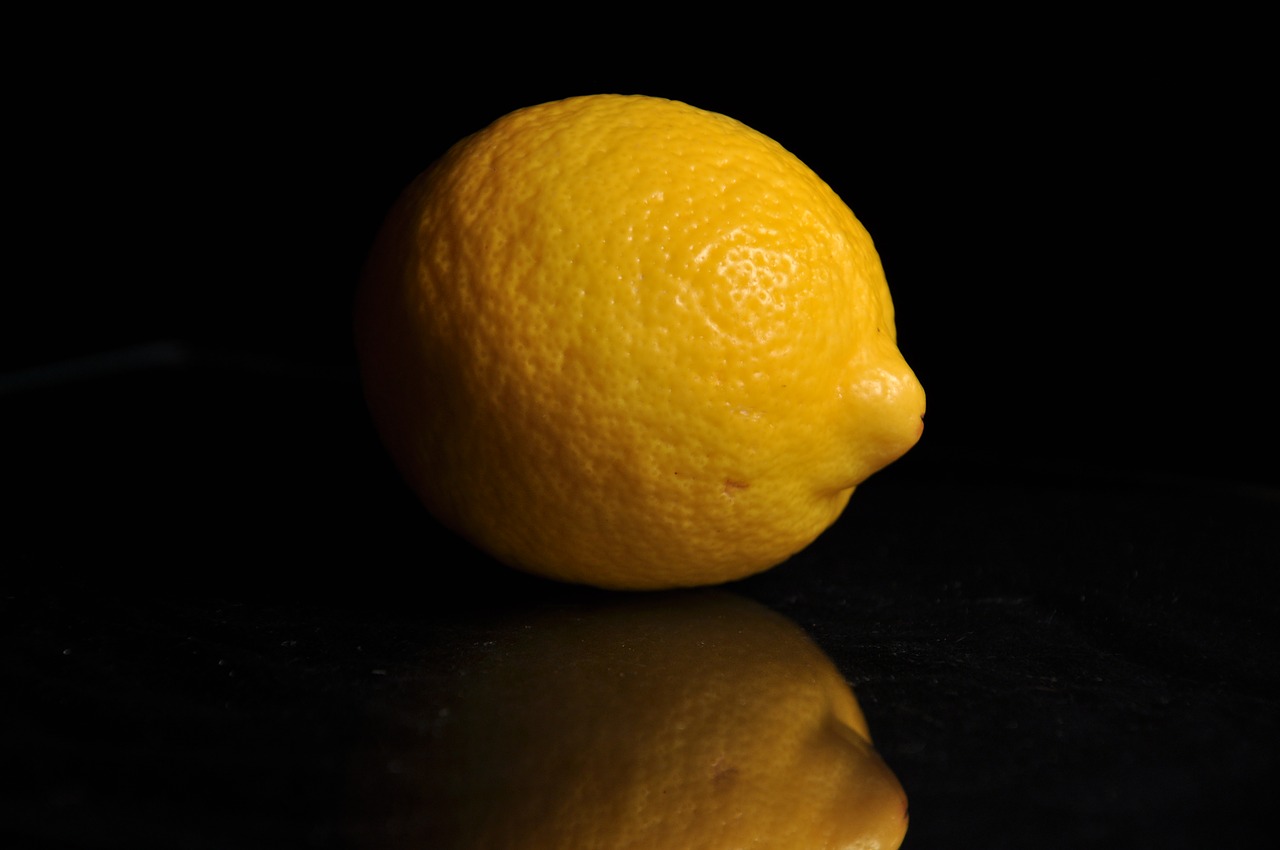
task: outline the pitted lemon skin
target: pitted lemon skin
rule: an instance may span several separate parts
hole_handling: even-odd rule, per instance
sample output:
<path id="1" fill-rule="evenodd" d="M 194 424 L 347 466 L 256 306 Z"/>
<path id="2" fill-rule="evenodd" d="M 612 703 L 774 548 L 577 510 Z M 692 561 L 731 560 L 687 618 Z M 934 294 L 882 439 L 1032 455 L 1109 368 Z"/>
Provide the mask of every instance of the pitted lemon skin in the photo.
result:
<path id="1" fill-rule="evenodd" d="M 520 109 L 457 144 L 404 191 L 376 240 L 357 295 L 356 339 L 369 406 L 388 450 L 425 506 L 443 522 L 511 566 L 566 581 L 616 588 L 657 588 L 719 583 L 767 569 L 809 544 L 840 515 L 857 484 L 910 449 L 921 433 L 925 394 L 897 348 L 893 304 L 871 237 L 832 189 L 784 147 L 732 119 L 675 101 L 638 96 L 592 95 Z"/>

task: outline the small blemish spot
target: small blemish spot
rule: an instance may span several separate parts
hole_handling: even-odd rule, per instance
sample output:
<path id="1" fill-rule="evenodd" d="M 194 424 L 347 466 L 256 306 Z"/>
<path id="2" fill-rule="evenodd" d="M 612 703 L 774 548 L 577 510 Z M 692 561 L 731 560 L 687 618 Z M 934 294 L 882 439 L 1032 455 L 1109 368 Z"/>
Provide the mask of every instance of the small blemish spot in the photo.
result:
<path id="1" fill-rule="evenodd" d="M 737 768 L 731 765 L 726 764 L 723 758 L 719 758 L 712 766 L 711 775 L 713 786 L 718 788 L 722 788 L 732 784 L 736 778 L 739 772 Z"/>

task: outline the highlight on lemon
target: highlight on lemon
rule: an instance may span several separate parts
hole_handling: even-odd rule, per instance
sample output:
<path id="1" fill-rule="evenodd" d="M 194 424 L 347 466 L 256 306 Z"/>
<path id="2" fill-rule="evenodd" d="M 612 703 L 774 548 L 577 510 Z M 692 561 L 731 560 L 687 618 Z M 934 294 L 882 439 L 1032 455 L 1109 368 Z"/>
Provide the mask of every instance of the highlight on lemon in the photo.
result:
<path id="1" fill-rule="evenodd" d="M 651 589 L 722 583 L 771 568 L 805 547 L 841 515 L 856 485 L 909 450 L 921 435 L 925 393 L 897 347 L 894 311 L 883 268 L 869 234 L 831 187 L 780 144 L 731 118 L 673 100 L 635 95 L 586 95 L 519 109 L 459 142 L 408 186 L 389 213 L 371 251 L 355 297 L 355 338 L 369 411 L 393 460 L 426 508 L 448 527 L 512 567 L 556 579 L 608 588 Z"/>

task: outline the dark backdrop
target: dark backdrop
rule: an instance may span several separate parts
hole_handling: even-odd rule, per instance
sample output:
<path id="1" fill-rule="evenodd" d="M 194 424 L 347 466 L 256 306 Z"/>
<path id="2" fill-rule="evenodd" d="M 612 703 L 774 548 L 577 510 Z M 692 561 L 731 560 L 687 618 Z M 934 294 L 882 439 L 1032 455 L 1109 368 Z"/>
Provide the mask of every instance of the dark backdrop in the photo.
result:
<path id="1" fill-rule="evenodd" d="M 588 49 L 584 38 L 554 48 L 452 40 L 427 28 L 357 39 L 354 33 L 239 35 L 112 49 L 105 43 L 61 48 L 64 57 L 92 58 L 57 86 L 21 91 L 19 178 L 36 182 L 15 248 L 38 246 L 36 265 L 9 287 L 44 309 L 5 311 L 7 366 L 27 366 L 169 338 L 266 355 L 306 369 L 349 370 L 348 306 L 353 282 L 379 219 L 399 189 L 457 139 L 518 106 L 576 94 L 610 91 L 668 96 L 734 116 L 784 143 L 830 183 L 870 230 L 881 252 L 899 313 L 901 345 L 929 392 L 929 429 L 919 451 L 998 453 L 1276 482 L 1275 421 L 1266 398 L 1274 350 L 1263 239 L 1268 239 L 1266 130 L 1254 88 L 1258 59 L 1245 48 L 1196 52 L 1174 38 L 1135 44 L 1133 33 L 1099 32 L 1085 39 L 965 40 L 856 50 L 827 44 L 713 63 L 691 47 Z"/>

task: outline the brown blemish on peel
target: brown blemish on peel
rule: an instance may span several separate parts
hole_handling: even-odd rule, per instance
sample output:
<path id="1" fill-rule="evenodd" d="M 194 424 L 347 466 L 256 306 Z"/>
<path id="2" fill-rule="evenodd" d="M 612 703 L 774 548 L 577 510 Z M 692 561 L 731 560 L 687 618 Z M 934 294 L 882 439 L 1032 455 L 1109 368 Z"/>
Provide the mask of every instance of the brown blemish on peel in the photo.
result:
<path id="1" fill-rule="evenodd" d="M 736 778 L 739 772 L 737 768 L 731 765 L 726 764 L 723 758 L 720 758 L 712 765 L 711 776 L 713 787 L 719 788 L 723 788 L 732 784 Z"/>

